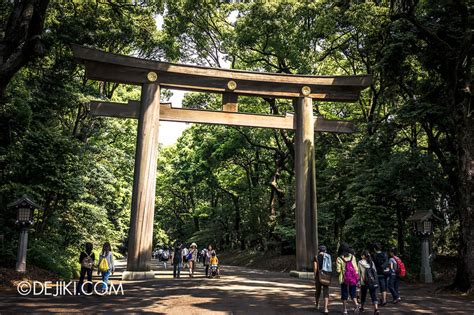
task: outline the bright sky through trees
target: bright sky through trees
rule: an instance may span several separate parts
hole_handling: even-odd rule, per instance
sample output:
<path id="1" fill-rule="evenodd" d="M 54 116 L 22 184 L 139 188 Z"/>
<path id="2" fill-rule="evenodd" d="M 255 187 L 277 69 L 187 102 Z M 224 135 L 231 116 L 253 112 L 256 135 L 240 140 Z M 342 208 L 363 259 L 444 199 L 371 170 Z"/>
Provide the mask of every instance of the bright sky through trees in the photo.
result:
<path id="1" fill-rule="evenodd" d="M 160 126 L 159 137 L 159 143 L 165 146 L 173 145 L 186 129 L 192 125 L 192 124 L 173 122 L 161 122 Z M 173 95 L 170 100 L 173 107 L 177 107 L 181 108 L 185 92 L 177 90 L 172 90 Z M 155 16 L 156 25 L 160 31 L 163 27 L 163 15 L 160 14 Z M 228 21 L 232 23 L 236 20 L 238 12 L 236 9 L 229 14 Z M 230 63 L 228 62 L 221 55 L 221 64 L 223 68 L 230 68 Z"/>

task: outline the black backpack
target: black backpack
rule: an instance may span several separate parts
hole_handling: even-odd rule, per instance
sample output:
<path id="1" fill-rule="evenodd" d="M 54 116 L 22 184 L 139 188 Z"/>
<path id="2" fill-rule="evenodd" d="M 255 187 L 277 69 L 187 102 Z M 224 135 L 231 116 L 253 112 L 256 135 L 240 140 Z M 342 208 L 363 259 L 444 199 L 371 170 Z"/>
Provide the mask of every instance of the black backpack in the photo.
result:
<path id="1" fill-rule="evenodd" d="M 387 264 L 389 263 L 387 254 L 384 252 L 379 252 L 381 253 L 376 253 L 374 259 L 374 263 L 376 267 L 377 274 L 380 275 L 384 275 L 384 268 L 386 271 Z"/>
<path id="2" fill-rule="evenodd" d="M 378 279 L 376 271 L 376 270 L 373 269 L 375 268 L 369 267 L 365 269 L 365 285 L 369 286 L 369 288 L 373 289 L 378 288 Z"/>

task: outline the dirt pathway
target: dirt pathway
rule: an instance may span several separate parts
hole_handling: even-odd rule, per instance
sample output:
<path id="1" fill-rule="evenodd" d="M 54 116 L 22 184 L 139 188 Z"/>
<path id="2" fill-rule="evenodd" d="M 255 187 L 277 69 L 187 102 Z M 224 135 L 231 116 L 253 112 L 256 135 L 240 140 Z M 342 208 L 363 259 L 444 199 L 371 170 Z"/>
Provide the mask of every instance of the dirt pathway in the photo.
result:
<path id="1" fill-rule="evenodd" d="M 314 289 L 311 281 L 291 278 L 287 274 L 237 267 L 222 266 L 223 277 L 219 279 L 207 279 L 203 277 L 202 266 L 198 269 L 196 278 L 190 278 L 185 271 L 180 279 L 173 279 L 170 267 L 166 269 L 154 263 L 155 279 L 147 281 L 129 281 L 123 282 L 124 295 L 93 296 L 21 296 L 14 290 L 0 292 L 0 313 L 17 312 L 137 312 L 146 312 L 187 315 L 194 314 L 315 314 L 314 303 Z M 466 298 L 445 294 L 434 294 L 431 287 L 408 287 L 402 285 L 401 290 L 403 301 L 398 305 L 388 305 L 380 310 L 382 314 L 474 314 L 474 301 Z M 334 285 L 331 289 L 331 314 L 340 314 L 339 290 Z M 123 267 L 124 261 L 119 261 L 119 272 L 110 278 L 115 285 L 120 284 L 120 271 Z M 372 314 L 368 309 L 365 314 Z"/>

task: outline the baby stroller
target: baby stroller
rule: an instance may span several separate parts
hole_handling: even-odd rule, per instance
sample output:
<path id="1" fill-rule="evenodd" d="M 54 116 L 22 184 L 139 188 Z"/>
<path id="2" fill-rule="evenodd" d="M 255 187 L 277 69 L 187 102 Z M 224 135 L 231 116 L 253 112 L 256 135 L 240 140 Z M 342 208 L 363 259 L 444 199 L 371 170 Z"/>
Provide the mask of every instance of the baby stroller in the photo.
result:
<path id="1" fill-rule="evenodd" d="M 220 278 L 220 275 L 218 265 L 214 264 L 210 266 L 209 275 L 210 278 Z"/>

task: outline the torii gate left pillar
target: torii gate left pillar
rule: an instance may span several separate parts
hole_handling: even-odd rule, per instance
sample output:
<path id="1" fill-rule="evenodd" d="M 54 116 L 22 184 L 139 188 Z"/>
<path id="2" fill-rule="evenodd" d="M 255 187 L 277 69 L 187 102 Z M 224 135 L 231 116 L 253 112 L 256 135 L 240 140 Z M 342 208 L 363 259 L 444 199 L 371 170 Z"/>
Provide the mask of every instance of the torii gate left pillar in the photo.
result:
<path id="1" fill-rule="evenodd" d="M 151 262 L 155 198 L 159 122 L 160 108 L 160 85 L 153 83 L 146 83 L 142 85 L 141 96 L 141 104 L 138 117 L 138 124 L 134 176 L 134 181 L 132 199 L 130 228 L 128 246 L 127 269 L 122 276 L 122 280 L 130 280 L 154 278 L 154 273 L 151 269 Z"/>
<path id="2" fill-rule="evenodd" d="M 316 193 L 315 161 L 314 148 L 314 123 L 312 101 L 311 97 L 299 97 L 294 103 L 296 115 L 295 146 L 295 156 L 296 204 L 296 267 L 298 271 L 313 271 L 313 257 L 317 253 L 316 248 L 318 244 L 317 210 Z"/>

